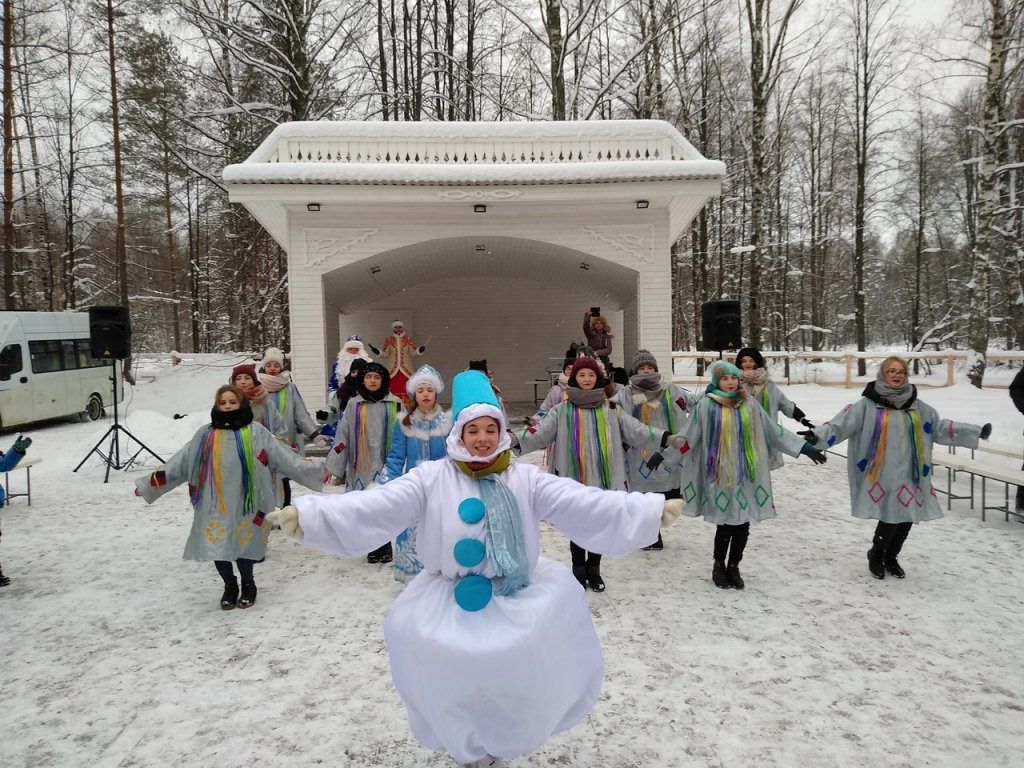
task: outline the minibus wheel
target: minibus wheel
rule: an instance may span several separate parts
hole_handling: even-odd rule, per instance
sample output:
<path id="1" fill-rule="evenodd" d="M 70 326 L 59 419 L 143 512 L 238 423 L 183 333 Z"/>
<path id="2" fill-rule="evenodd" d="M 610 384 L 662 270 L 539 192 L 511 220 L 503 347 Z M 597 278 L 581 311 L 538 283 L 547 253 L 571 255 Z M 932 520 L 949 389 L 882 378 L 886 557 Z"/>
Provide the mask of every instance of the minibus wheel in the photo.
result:
<path id="1" fill-rule="evenodd" d="M 98 394 L 93 394 L 90 398 L 85 409 L 85 413 L 89 420 L 95 421 L 101 418 L 104 412 L 102 401 Z"/>

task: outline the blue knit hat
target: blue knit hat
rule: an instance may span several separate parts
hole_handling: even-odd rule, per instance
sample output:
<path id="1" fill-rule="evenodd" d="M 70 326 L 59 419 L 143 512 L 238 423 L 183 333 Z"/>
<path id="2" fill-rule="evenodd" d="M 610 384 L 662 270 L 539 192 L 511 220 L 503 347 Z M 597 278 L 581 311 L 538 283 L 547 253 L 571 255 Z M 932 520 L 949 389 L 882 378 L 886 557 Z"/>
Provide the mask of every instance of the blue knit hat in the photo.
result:
<path id="1" fill-rule="evenodd" d="M 487 375 L 477 370 L 467 370 L 457 374 L 453 379 L 452 386 L 452 420 L 457 420 L 461 411 L 467 407 L 474 404 L 491 405 L 500 410 L 500 406 Z"/>
<path id="2" fill-rule="evenodd" d="M 741 379 L 742 373 L 739 368 L 725 360 L 717 360 L 710 366 L 709 371 L 712 386 L 718 388 L 721 377 L 725 375 L 731 375 Z"/>
<path id="3" fill-rule="evenodd" d="M 475 370 L 467 370 L 456 375 L 452 382 L 452 429 L 446 441 L 448 457 L 462 461 L 491 460 L 501 452 L 509 449 L 511 442 L 504 415 L 496 395 L 486 374 Z M 483 459 L 470 455 L 461 439 L 463 427 L 468 423 L 483 416 L 493 418 L 498 424 L 502 434 L 494 455 Z"/>

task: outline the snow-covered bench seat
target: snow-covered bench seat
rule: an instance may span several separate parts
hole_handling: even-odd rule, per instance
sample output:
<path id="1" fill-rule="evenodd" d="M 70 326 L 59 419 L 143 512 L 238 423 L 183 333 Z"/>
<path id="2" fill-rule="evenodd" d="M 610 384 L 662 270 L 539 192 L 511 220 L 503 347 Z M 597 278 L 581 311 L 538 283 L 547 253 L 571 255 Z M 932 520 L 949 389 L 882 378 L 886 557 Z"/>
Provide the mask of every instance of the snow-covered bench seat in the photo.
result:
<path id="1" fill-rule="evenodd" d="M 981 499 L 980 504 L 982 520 L 985 520 L 986 511 L 990 509 L 1003 510 L 1007 522 L 1011 514 L 1018 515 L 1010 500 L 1010 486 L 1024 486 L 1024 471 L 1019 469 L 997 466 L 982 459 L 968 457 L 964 455 L 948 454 L 936 452 L 932 457 L 934 466 L 945 468 L 947 472 L 947 487 L 945 491 L 935 486 L 936 491 L 947 494 L 947 509 L 951 508 L 951 501 L 955 498 L 970 498 L 971 509 L 974 509 L 975 481 L 976 477 L 981 479 Z M 988 480 L 1004 483 L 1004 502 L 1002 506 L 987 504 L 986 487 Z M 952 490 L 952 485 L 956 472 L 963 472 L 970 475 L 970 496 L 955 495 Z"/>
<path id="2" fill-rule="evenodd" d="M 41 463 L 43 459 L 36 457 L 26 457 L 20 461 L 16 467 L 8 472 L 4 473 L 4 487 L 6 495 L 6 503 L 9 504 L 14 498 L 21 497 L 27 497 L 28 506 L 31 506 L 31 468 Z M 23 469 L 25 472 L 26 490 L 23 492 L 12 492 L 10 485 L 10 474 Z"/>

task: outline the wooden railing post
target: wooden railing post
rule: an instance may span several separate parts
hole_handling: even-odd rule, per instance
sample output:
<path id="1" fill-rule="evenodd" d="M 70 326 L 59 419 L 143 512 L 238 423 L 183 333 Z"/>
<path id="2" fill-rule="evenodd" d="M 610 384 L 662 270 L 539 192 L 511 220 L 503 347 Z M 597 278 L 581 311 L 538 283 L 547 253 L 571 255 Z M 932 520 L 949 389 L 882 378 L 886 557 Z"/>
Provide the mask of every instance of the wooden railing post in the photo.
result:
<path id="1" fill-rule="evenodd" d="M 946 387 L 953 386 L 954 382 L 954 358 L 951 352 L 947 352 L 946 359 L 947 376 L 946 377 Z"/>
<path id="2" fill-rule="evenodd" d="M 845 363 L 845 387 L 848 388 L 852 387 L 852 363 L 853 357 L 849 354 L 844 355 Z"/>

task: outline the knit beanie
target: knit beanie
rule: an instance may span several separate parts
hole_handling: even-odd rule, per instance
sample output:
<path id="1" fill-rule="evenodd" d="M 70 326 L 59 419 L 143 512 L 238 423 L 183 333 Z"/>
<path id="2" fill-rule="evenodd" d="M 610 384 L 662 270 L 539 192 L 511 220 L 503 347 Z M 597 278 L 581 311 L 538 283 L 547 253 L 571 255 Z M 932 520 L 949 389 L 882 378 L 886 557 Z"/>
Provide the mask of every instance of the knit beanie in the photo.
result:
<path id="1" fill-rule="evenodd" d="M 651 352 L 645 349 L 639 349 L 634 356 L 632 365 L 632 369 L 634 373 L 643 365 L 648 365 L 653 367 L 657 371 L 659 370 L 656 358 L 655 358 Z"/>
<path id="2" fill-rule="evenodd" d="M 282 370 L 285 366 L 285 355 L 281 349 L 274 347 L 270 347 L 264 352 L 262 361 L 264 366 L 269 362 L 277 362 Z"/>
<path id="3" fill-rule="evenodd" d="M 251 363 L 244 363 L 234 367 L 230 376 L 229 383 L 234 384 L 237 376 L 241 374 L 248 374 L 252 379 L 255 385 L 259 385 L 259 378 L 258 378 L 255 365 Z"/>
<path id="4" fill-rule="evenodd" d="M 764 357 L 757 348 L 748 347 L 750 348 L 741 348 L 737 353 L 735 360 L 736 366 L 741 368 L 741 362 L 744 357 L 749 357 L 754 360 L 756 368 L 766 368 Z"/>
<path id="5" fill-rule="evenodd" d="M 588 357 L 579 357 L 573 365 L 568 382 L 570 386 L 580 388 L 576 378 L 579 371 L 585 369 L 593 371 L 597 377 L 597 383 L 594 388 L 602 387 L 604 375 L 602 370 L 598 363 L 594 358 Z"/>
<path id="6" fill-rule="evenodd" d="M 712 386 L 717 389 L 719 385 L 721 377 L 725 375 L 731 375 L 740 378 L 742 373 L 739 368 L 725 360 L 717 360 L 708 368 Z"/>

